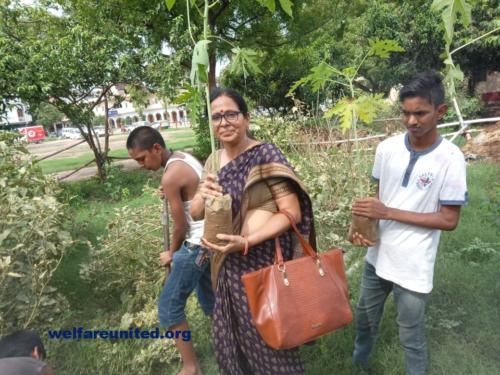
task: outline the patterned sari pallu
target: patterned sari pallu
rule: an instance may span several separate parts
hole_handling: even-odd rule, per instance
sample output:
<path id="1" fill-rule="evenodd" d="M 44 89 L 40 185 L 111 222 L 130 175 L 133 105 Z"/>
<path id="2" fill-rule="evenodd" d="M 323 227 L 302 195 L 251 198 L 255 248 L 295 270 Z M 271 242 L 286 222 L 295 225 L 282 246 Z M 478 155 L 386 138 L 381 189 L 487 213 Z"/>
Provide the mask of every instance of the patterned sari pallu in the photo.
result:
<path id="1" fill-rule="evenodd" d="M 298 239 L 306 255 L 303 257 L 284 262 L 280 242 L 276 237 L 275 258 L 273 265 L 245 274 L 241 278 L 245 288 L 252 318 L 257 329 L 263 340 L 271 347 L 275 349 L 286 349 L 296 347 L 336 330 L 352 322 L 352 313 L 349 303 L 348 290 L 343 261 L 343 251 L 337 248 L 323 253 L 316 253 L 307 241 L 302 237 L 290 215 L 284 211 L 279 212 L 287 216 Z"/>

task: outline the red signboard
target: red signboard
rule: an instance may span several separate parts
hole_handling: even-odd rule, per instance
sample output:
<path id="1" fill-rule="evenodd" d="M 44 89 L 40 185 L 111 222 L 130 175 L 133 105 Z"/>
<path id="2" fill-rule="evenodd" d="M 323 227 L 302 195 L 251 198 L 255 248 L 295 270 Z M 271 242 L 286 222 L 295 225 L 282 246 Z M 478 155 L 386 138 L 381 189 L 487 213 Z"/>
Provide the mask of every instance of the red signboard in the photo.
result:
<path id="1" fill-rule="evenodd" d="M 30 142 L 34 142 L 42 140 L 45 138 L 45 132 L 43 126 L 32 126 L 28 127 L 20 128 L 19 131 L 21 134 L 25 135 L 27 141 Z"/>

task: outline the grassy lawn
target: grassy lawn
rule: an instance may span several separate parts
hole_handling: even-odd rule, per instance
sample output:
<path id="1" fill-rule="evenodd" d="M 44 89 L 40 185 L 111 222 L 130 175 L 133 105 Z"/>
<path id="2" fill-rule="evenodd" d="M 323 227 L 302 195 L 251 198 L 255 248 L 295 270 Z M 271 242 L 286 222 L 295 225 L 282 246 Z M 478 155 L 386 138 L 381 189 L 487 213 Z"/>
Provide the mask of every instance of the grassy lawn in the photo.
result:
<path id="1" fill-rule="evenodd" d="M 498 374 L 500 367 L 498 348 L 500 344 L 500 257 L 498 234 L 500 230 L 499 166 L 477 163 L 468 166 L 469 204 L 463 209 L 459 226 L 454 232 L 443 232 L 437 258 L 433 289 L 427 311 L 427 334 L 430 358 L 429 374 Z M 71 231 L 82 242 L 75 244 L 57 272 L 55 284 L 67 297 L 70 303 L 66 326 L 97 324 L 106 329 L 105 323 L 118 319 L 121 306 L 119 291 L 105 299 L 96 299 L 92 285 L 79 278 L 79 267 L 88 261 L 88 248 L 84 241 L 89 241 L 97 247 L 100 237 L 106 233 L 106 225 L 115 214 L 115 209 L 125 206 L 139 207 L 153 202 L 158 198 L 141 194 L 142 185 L 147 182 L 152 187 L 158 186 L 160 175 L 138 170 L 125 173 L 117 172 L 110 185 L 103 187 L 94 180 L 68 184 L 65 189 L 66 197 L 73 197 Z M 301 350 L 308 374 L 362 374 L 350 364 L 355 333 L 353 323 L 344 329 L 320 339 L 313 345 L 304 346 Z M 81 342 L 67 341 L 49 342 L 49 361 L 57 366 L 59 374 L 95 374 L 102 365 L 102 340 Z M 399 343 L 394 304 L 389 296 L 380 330 L 380 337 L 373 355 L 370 374 L 380 375 L 405 373 L 403 351 Z M 187 312 L 196 348 L 205 374 L 217 374 L 217 367 L 213 354 L 209 320 L 203 316 L 193 296 L 189 301 Z M 114 345 L 115 357 L 109 360 L 109 374 L 127 373 L 123 366 L 133 353 L 141 350 L 145 342 L 122 341 Z M 157 361 L 167 355 L 159 349 L 150 373 L 176 374 L 180 369 L 180 361 L 175 357 L 168 359 L 168 364 L 161 364 Z M 361 268 L 349 280 L 352 307 L 357 303 Z M 364 253 L 365 249 L 351 248 L 360 258 Z"/>
<path id="2" fill-rule="evenodd" d="M 49 174 L 64 171 L 69 171 L 77 168 L 94 159 L 93 153 L 89 152 L 78 156 L 55 159 L 49 159 L 41 161 L 40 164 L 42 170 L 45 174 Z M 195 140 L 193 132 L 189 129 L 168 129 L 163 132 L 167 143 L 167 147 L 173 150 L 182 150 L 188 148 L 192 148 L 195 144 Z M 110 151 L 109 155 L 115 157 L 129 157 L 126 148 L 112 150 Z"/>
<path id="3" fill-rule="evenodd" d="M 469 204 L 463 209 L 459 226 L 454 232 L 443 232 L 436 262 L 433 291 L 427 307 L 427 337 L 430 360 L 429 374 L 499 374 L 500 358 L 497 353 L 500 342 L 500 247 L 498 236 L 500 229 L 499 215 L 500 207 L 498 192 L 500 167 L 486 164 L 473 164 L 468 167 Z M 352 367 L 351 358 L 355 334 L 354 325 L 350 325 L 341 331 L 318 340 L 315 345 L 303 348 L 304 359 L 309 374 L 344 374 L 361 373 Z M 373 355 L 370 374 L 404 374 L 404 354 L 399 342 L 395 308 L 391 297 L 389 297 L 381 326 L 379 339 Z M 349 280 L 352 306 L 357 304 L 361 274 L 357 273 Z M 481 240 L 473 251 L 477 258 L 463 250 L 475 237 Z M 482 247 L 496 248 L 496 254 L 488 258 L 485 251 Z"/>

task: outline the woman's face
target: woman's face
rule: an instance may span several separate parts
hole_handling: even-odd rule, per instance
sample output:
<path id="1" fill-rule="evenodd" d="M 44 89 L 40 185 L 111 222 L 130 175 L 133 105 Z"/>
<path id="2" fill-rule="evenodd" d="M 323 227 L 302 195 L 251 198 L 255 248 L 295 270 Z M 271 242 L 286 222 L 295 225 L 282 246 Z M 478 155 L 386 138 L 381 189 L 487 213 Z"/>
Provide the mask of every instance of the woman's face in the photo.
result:
<path id="1" fill-rule="evenodd" d="M 222 142 L 228 144 L 238 144 L 247 138 L 247 131 L 249 127 L 249 117 L 245 117 L 240 111 L 237 104 L 229 96 L 220 96 L 211 103 L 211 108 L 212 124 L 215 136 Z"/>

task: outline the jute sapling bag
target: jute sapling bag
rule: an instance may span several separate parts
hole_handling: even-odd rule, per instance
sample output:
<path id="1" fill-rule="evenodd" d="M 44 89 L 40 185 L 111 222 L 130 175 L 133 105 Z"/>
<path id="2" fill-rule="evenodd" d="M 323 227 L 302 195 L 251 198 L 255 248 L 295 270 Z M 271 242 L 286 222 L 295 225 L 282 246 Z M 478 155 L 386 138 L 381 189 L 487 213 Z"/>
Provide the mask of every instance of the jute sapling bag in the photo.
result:
<path id="1" fill-rule="evenodd" d="M 223 245 L 227 244 L 227 241 L 220 240 L 215 236 L 218 234 L 232 234 L 232 210 L 231 206 L 232 202 L 231 197 L 228 193 L 222 196 L 206 199 L 205 203 L 204 232 L 203 237 L 210 242 L 219 245 Z"/>
<path id="2" fill-rule="evenodd" d="M 354 214 L 352 214 L 352 218 L 351 223 L 349 230 L 348 238 L 351 239 L 355 232 L 359 233 L 363 238 L 368 240 L 372 242 L 376 242 L 379 240 L 378 219 L 372 219 Z M 361 181 L 361 191 L 366 191 L 369 196 L 375 196 L 376 188 L 377 185 L 372 182 L 374 181 Z"/>
<path id="3" fill-rule="evenodd" d="M 210 242 L 219 245 L 226 245 L 227 241 L 220 240 L 215 236 L 218 234 L 232 234 L 232 200 L 230 194 L 224 194 L 223 196 L 205 199 L 205 204 L 204 231 L 203 237 Z M 219 152 L 217 152 L 212 159 L 210 164 L 210 173 L 216 173 L 219 169 Z"/>
<path id="4" fill-rule="evenodd" d="M 348 235 L 350 239 L 356 231 L 358 233 L 364 238 L 372 242 L 377 242 L 379 238 L 378 224 L 378 220 L 365 217 L 353 214 L 352 215 L 352 219 Z"/>

